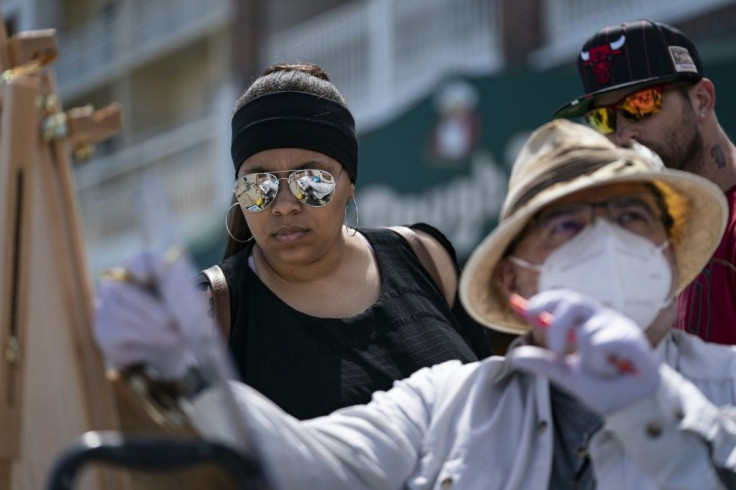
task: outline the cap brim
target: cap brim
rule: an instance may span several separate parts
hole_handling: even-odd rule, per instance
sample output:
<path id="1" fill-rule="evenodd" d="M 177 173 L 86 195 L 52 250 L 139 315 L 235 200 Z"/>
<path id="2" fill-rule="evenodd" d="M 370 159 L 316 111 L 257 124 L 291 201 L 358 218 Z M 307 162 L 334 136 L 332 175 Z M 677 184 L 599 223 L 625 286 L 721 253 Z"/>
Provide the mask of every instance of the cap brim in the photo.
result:
<path id="1" fill-rule="evenodd" d="M 676 74 L 664 77 L 658 77 L 642 80 L 638 80 L 605 88 L 592 93 L 583 95 L 560 107 L 554 113 L 554 118 L 565 118 L 569 119 L 582 116 L 595 106 L 593 102 L 602 96 L 621 92 L 620 96 L 623 97 L 636 88 L 643 88 L 680 79 L 685 79 L 682 74 Z"/>
<path id="2" fill-rule="evenodd" d="M 673 244 L 679 277 L 676 292 L 680 291 L 696 277 L 707 263 L 719 243 L 727 222 L 728 208 L 724 195 L 719 188 L 707 180 L 689 173 L 673 170 L 662 172 L 640 172 L 602 178 L 591 175 L 576 180 L 566 185 L 549 188 L 503 222 L 477 246 L 465 265 L 459 286 L 460 299 L 469 314 L 478 322 L 492 329 L 509 333 L 520 334 L 529 330 L 529 326 L 515 315 L 502 291 L 498 288 L 494 279 L 495 269 L 512 240 L 520 233 L 532 217 L 541 209 L 567 195 L 594 187 L 626 182 L 654 183 L 664 196 L 667 207 L 675 220 L 677 237 L 673 237 Z"/>

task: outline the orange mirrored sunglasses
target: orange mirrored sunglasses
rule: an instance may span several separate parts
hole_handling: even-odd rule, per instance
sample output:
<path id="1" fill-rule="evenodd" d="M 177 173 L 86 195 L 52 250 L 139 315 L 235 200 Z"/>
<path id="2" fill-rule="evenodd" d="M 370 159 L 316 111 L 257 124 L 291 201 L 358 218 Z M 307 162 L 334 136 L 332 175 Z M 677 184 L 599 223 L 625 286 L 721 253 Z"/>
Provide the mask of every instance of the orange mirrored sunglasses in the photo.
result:
<path id="1" fill-rule="evenodd" d="M 636 122 L 656 114 L 660 112 L 662 108 L 662 102 L 664 90 L 675 87 L 672 85 L 658 85 L 643 89 L 628 95 L 618 102 L 614 104 L 606 106 L 598 107 L 588 112 L 585 116 L 586 122 L 594 129 L 602 134 L 609 134 L 616 131 L 616 113 L 618 113 L 627 120 L 632 122 Z"/>

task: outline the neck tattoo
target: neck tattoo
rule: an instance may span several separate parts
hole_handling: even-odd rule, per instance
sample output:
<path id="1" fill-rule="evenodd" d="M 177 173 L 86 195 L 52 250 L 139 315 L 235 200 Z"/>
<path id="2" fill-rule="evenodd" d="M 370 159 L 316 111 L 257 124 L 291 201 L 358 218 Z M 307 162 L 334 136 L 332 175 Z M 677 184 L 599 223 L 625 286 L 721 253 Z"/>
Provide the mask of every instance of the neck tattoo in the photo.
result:
<path id="1" fill-rule="evenodd" d="M 725 158 L 725 154 L 720 144 L 716 144 L 715 146 L 711 148 L 710 154 L 716 163 L 718 169 L 722 169 L 726 166 Z"/>

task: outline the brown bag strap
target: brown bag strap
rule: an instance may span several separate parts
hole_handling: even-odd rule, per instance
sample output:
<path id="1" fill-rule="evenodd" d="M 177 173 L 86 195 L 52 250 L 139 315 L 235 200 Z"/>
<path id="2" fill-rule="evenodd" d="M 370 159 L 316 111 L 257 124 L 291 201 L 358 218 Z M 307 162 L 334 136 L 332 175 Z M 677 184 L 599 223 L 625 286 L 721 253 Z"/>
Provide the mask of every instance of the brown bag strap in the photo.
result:
<path id="1" fill-rule="evenodd" d="M 393 226 L 388 228 L 399 234 L 407 241 L 420 262 L 430 275 L 444 297 L 446 292 L 441 276 L 432 256 L 419 235 L 411 228 L 403 226 Z"/>
<path id="2" fill-rule="evenodd" d="M 231 327 L 230 308 L 230 299 L 228 283 L 223 271 L 217 264 L 201 271 L 210 283 L 213 300 L 214 315 L 220 327 L 225 339 L 229 339 Z"/>

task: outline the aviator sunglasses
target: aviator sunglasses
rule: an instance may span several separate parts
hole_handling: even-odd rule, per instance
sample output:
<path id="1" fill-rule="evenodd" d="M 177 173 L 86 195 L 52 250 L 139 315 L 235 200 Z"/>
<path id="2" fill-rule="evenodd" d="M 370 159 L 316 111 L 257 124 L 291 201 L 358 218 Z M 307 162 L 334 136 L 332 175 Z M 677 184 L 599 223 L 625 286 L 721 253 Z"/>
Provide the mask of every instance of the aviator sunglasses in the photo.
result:
<path id="1" fill-rule="evenodd" d="M 592 109 L 585 116 L 586 122 L 594 129 L 603 135 L 615 132 L 617 128 L 616 121 L 617 112 L 628 121 L 636 122 L 659 113 L 662 109 L 663 93 L 667 90 L 686 85 L 682 83 L 677 84 L 665 84 L 649 87 L 630 94 L 617 103 Z"/>
<path id="2" fill-rule="evenodd" d="M 242 209 L 252 212 L 261 212 L 273 203 L 279 190 L 280 180 L 286 180 L 291 193 L 301 202 L 312 207 L 321 207 L 329 204 L 334 196 L 337 183 L 332 174 L 325 170 L 315 169 L 300 169 L 275 172 L 280 174 L 288 173 L 288 177 L 279 177 L 273 173 L 266 172 L 247 174 L 237 179 L 234 189 L 236 197 Z"/>

